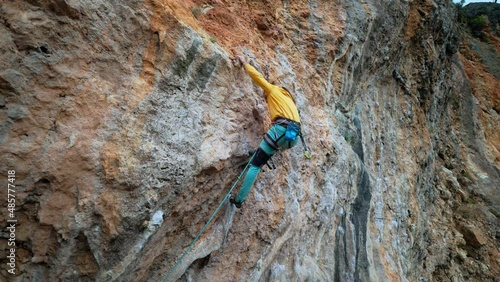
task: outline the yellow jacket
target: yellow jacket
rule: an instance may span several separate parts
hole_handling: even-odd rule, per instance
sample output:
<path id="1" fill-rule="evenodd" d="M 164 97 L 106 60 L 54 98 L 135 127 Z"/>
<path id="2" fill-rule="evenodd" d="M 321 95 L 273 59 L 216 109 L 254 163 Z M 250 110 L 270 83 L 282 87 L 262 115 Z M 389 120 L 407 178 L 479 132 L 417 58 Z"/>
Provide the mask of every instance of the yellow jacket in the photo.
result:
<path id="1" fill-rule="evenodd" d="M 266 100 L 270 111 L 271 120 L 273 121 L 280 117 L 289 119 L 300 123 L 299 113 L 290 93 L 284 89 L 278 86 L 272 84 L 267 81 L 254 67 L 249 64 L 244 65 L 246 71 L 255 83 L 259 85 L 264 91 Z"/>

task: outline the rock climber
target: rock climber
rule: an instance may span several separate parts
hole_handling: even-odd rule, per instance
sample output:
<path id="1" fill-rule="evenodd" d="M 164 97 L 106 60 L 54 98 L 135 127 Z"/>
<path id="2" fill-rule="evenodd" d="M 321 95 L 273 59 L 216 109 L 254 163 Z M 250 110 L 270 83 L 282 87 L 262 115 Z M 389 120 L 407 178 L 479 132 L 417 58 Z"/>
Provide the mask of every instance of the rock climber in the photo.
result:
<path id="1" fill-rule="evenodd" d="M 263 165 L 276 153 L 278 149 L 289 149 L 296 145 L 299 139 L 300 133 L 300 119 L 298 110 L 290 93 L 285 88 L 269 83 L 252 65 L 248 64 L 246 58 L 239 54 L 235 58 L 245 70 L 254 82 L 262 88 L 268 105 L 272 122 L 272 126 L 264 137 L 254 154 L 239 192 L 236 196 L 231 195 L 230 202 L 240 209 L 250 191 Z"/>

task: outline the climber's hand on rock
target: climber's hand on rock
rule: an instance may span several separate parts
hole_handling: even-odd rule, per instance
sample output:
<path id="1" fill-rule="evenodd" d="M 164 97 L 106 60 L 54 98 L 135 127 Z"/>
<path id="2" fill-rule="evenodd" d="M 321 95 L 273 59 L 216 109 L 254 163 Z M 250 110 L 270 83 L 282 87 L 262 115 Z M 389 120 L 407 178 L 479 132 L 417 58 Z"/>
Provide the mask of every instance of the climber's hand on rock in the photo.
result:
<path id="1" fill-rule="evenodd" d="M 237 61 L 238 62 L 240 63 L 240 66 L 244 66 L 247 62 L 246 58 L 244 57 L 246 56 L 240 55 L 236 55 L 235 58 Z"/>

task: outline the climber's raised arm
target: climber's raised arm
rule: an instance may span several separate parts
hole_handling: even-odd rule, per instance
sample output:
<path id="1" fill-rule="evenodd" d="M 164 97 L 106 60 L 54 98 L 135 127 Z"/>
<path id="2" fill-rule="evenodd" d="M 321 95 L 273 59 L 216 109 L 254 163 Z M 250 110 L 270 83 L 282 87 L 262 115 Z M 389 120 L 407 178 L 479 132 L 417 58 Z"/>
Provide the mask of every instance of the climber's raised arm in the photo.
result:
<path id="1" fill-rule="evenodd" d="M 260 72 L 256 70 L 253 66 L 249 64 L 244 56 L 240 55 L 236 56 L 236 58 L 241 64 L 244 68 L 248 74 L 256 84 L 260 86 L 264 91 L 266 96 L 272 91 L 272 89 L 276 87 L 276 86 L 270 83 L 264 78 Z"/>

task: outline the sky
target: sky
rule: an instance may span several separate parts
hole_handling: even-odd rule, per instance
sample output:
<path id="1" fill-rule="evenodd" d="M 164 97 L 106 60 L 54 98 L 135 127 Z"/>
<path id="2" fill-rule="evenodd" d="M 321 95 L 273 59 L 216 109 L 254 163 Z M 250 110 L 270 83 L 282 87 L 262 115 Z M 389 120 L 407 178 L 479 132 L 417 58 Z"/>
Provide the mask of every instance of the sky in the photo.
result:
<path id="1" fill-rule="evenodd" d="M 466 0 L 464 5 L 466 5 L 470 3 L 483 2 L 496 2 L 493 0 Z M 454 3 L 460 3 L 460 0 L 453 0 Z"/>

